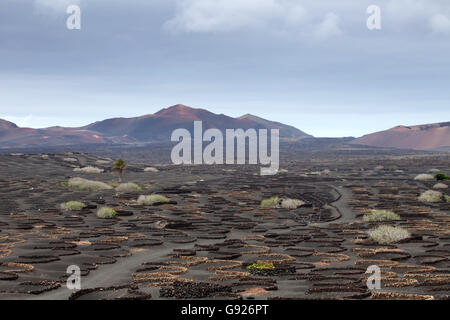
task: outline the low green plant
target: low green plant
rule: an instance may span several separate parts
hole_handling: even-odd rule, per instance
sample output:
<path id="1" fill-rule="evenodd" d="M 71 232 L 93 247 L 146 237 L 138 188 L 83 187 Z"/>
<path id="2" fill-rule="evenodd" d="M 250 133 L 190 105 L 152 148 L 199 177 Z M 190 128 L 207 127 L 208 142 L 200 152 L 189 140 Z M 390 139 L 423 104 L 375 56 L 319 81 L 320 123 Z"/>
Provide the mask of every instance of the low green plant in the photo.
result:
<path id="1" fill-rule="evenodd" d="M 367 222 L 378 221 L 389 221 L 400 220 L 401 218 L 399 215 L 391 211 L 385 210 L 374 210 L 370 213 L 366 214 L 363 216 L 363 220 Z"/>
<path id="2" fill-rule="evenodd" d="M 171 200 L 166 197 L 162 195 L 154 194 L 150 195 L 142 195 L 137 199 L 137 203 L 140 205 L 147 206 L 153 205 L 157 203 L 169 203 Z"/>
<path id="3" fill-rule="evenodd" d="M 98 218 L 109 219 L 114 217 L 117 213 L 114 209 L 107 207 L 101 207 L 97 212 L 97 216 Z"/>
<path id="4" fill-rule="evenodd" d="M 246 270 L 250 271 L 253 270 L 270 270 L 275 268 L 274 264 L 269 262 L 259 261 L 256 262 L 258 263 L 255 263 L 246 267 Z"/>
<path id="5" fill-rule="evenodd" d="M 277 196 L 270 197 L 272 198 L 262 200 L 260 205 L 263 207 L 278 207 L 280 202 L 280 200 L 278 196 Z"/>
<path id="6" fill-rule="evenodd" d="M 61 209 L 65 210 L 66 211 L 80 211 L 87 206 L 84 203 L 76 201 L 71 201 L 61 204 Z"/>
<path id="7" fill-rule="evenodd" d="M 448 180 L 450 180 L 450 177 L 445 175 L 445 174 L 440 173 L 435 175 L 435 179 L 439 181 Z"/>
<path id="8" fill-rule="evenodd" d="M 407 230 L 400 227 L 396 227 L 387 225 L 382 225 L 368 231 L 369 238 L 373 241 L 377 242 L 379 244 L 392 244 L 410 237 L 410 233 Z"/>

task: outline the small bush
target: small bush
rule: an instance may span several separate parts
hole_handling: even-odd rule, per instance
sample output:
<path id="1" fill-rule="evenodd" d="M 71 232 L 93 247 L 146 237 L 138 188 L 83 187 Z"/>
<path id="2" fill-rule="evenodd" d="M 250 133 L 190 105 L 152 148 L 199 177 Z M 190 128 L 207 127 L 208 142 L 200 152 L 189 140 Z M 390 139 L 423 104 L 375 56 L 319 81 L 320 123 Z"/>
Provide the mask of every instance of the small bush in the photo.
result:
<path id="1" fill-rule="evenodd" d="M 61 209 L 65 210 L 66 211 L 79 211 L 86 207 L 87 206 L 83 203 L 76 201 L 71 201 L 61 204 Z"/>
<path id="2" fill-rule="evenodd" d="M 78 162 L 78 159 L 74 158 L 63 158 L 63 161 L 70 162 Z"/>
<path id="3" fill-rule="evenodd" d="M 434 185 L 433 188 L 436 189 L 447 189 L 448 187 L 446 184 L 442 183 L 438 183 Z"/>
<path id="4" fill-rule="evenodd" d="M 429 174 L 420 174 L 418 175 L 413 179 L 419 181 L 423 181 L 434 180 L 434 179 L 433 175 Z"/>
<path id="5" fill-rule="evenodd" d="M 80 168 L 74 168 L 74 172 L 91 173 L 95 174 L 104 172 L 104 170 L 102 169 L 90 166 L 86 167 Z"/>
<path id="6" fill-rule="evenodd" d="M 383 210 L 374 210 L 370 213 L 366 214 L 363 216 L 363 220 L 367 222 L 378 221 L 389 221 L 400 220 L 401 218 L 399 215 L 391 211 Z"/>
<path id="7" fill-rule="evenodd" d="M 410 237 L 410 233 L 405 229 L 399 227 L 395 227 L 387 225 L 383 225 L 369 231 L 368 232 L 369 238 L 374 241 L 380 244 L 392 244 Z"/>
<path id="8" fill-rule="evenodd" d="M 69 179 L 68 184 L 68 185 L 75 188 L 76 188 L 80 190 L 105 190 L 112 189 L 112 187 L 107 184 L 100 181 L 94 181 L 85 179 L 83 178 L 76 177 Z"/>
<path id="9" fill-rule="evenodd" d="M 450 177 L 445 175 L 445 174 L 440 173 L 435 175 L 435 179 L 439 181 L 448 180 L 450 180 Z"/>
<path id="10" fill-rule="evenodd" d="M 117 186 L 116 189 L 117 192 L 127 193 L 128 192 L 141 192 L 142 190 L 142 188 L 138 185 L 134 183 L 130 182 L 131 183 L 122 183 Z"/>
<path id="11" fill-rule="evenodd" d="M 144 169 L 144 172 L 158 172 L 160 171 L 156 168 L 152 167 L 148 167 Z"/>
<path id="12" fill-rule="evenodd" d="M 138 197 L 137 203 L 140 205 L 146 206 L 150 206 L 155 204 L 164 203 L 169 203 L 171 200 L 164 196 L 156 194 L 151 194 L 153 195 L 142 195 Z"/>
<path id="13" fill-rule="evenodd" d="M 428 170 L 428 173 L 438 173 L 441 171 L 438 169 L 433 168 L 433 169 Z"/>
<path id="14" fill-rule="evenodd" d="M 257 263 L 250 265 L 246 267 L 246 270 L 250 271 L 253 270 L 267 270 L 274 269 L 275 267 L 273 263 L 261 261 L 258 261 Z"/>
<path id="15" fill-rule="evenodd" d="M 443 194 L 440 192 L 432 190 L 429 190 L 424 192 L 419 196 L 418 200 L 422 202 L 426 202 L 430 203 L 441 202 L 443 199 Z"/>
<path id="16" fill-rule="evenodd" d="M 280 199 L 276 196 L 272 197 L 271 198 L 262 200 L 260 205 L 263 207 L 278 207 L 279 205 Z"/>
<path id="17" fill-rule="evenodd" d="M 114 217 L 117 213 L 114 209 L 106 207 L 101 207 L 97 212 L 97 217 L 105 219 L 109 219 Z"/>
<path id="18" fill-rule="evenodd" d="M 283 199 L 281 203 L 281 207 L 287 209 L 295 209 L 304 205 L 305 203 L 306 202 L 296 199 Z"/>

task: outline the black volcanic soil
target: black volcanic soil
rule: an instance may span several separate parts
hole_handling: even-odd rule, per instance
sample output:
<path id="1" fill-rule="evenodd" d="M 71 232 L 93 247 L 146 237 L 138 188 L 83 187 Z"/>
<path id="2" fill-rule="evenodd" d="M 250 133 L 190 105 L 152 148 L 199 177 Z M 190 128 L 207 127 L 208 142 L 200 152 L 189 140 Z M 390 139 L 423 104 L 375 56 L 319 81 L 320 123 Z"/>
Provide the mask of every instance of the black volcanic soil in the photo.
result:
<path id="1" fill-rule="evenodd" d="M 415 175 L 436 168 L 449 173 L 450 156 L 441 154 L 354 155 L 349 151 L 330 154 L 311 154 L 307 157 L 292 156 L 289 161 L 283 161 L 282 170 L 277 176 L 259 177 L 259 166 L 156 166 L 160 172 L 144 172 L 144 160 L 132 162 L 125 173 L 125 181 L 138 183 L 144 189 L 139 193 L 118 194 L 114 189 L 100 192 L 74 190 L 63 183 L 76 176 L 114 184 L 118 178 L 110 171 L 110 164 L 99 156 L 77 153 L 38 155 L 0 155 L 0 299 L 201 299 L 206 298 L 241 299 L 448 299 L 450 292 L 450 203 L 425 204 L 416 200 L 420 193 L 431 188 L 436 182 L 420 182 L 414 180 Z M 413 237 L 394 245 L 380 245 L 369 241 L 366 231 L 380 223 L 363 223 L 361 216 L 373 208 L 394 210 L 403 220 L 387 223 L 407 228 Z M 294 210 L 260 207 L 260 201 L 274 195 L 304 200 L 308 205 Z M 144 207 L 136 204 L 139 194 L 160 193 L 173 200 L 173 204 Z M 382 289 L 372 292 L 366 286 L 366 268 L 376 264 L 382 268 Z M 66 288 L 66 268 L 74 264 L 82 268 L 81 290 L 74 292 Z M 273 270 L 248 273 L 245 267 L 259 260 L 270 261 L 276 266 Z M 60 204 L 71 200 L 84 202 L 89 207 L 79 212 L 65 212 L 60 209 Z M 97 206 L 113 206 L 119 213 L 114 219 L 99 219 L 96 215 Z M 75 166 L 93 166 L 105 169 L 105 173 L 91 174 L 72 172 Z"/>

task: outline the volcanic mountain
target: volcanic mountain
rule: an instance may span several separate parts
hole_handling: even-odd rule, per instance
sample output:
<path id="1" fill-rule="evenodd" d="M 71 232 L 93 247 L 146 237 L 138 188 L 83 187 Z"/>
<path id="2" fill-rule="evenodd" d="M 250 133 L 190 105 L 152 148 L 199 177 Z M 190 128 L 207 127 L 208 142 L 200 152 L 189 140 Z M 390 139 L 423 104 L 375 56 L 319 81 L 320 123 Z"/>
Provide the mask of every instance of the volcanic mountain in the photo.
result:
<path id="1" fill-rule="evenodd" d="M 440 123 L 412 126 L 398 126 L 391 129 L 366 135 L 353 141 L 352 144 L 366 145 L 378 147 L 389 147 L 405 149 L 428 150 L 446 149 L 450 147 L 450 122 L 443 122 L 445 123 Z"/>
<path id="2" fill-rule="evenodd" d="M 193 121 L 202 121 L 204 130 L 212 128 L 216 128 L 222 131 L 241 128 L 245 130 L 250 128 L 259 129 L 280 129 L 280 139 L 303 139 L 311 136 L 293 127 L 270 121 L 251 115 L 246 115 L 239 118 L 233 118 L 222 114 L 218 115 L 203 109 L 196 109 L 179 104 L 159 111 L 155 113 L 133 118 L 114 118 L 96 122 L 80 128 L 74 128 L 54 127 L 43 129 L 20 128 L 8 121 L 0 120 L 0 147 L 52 146 L 99 143 L 103 144 L 114 143 L 170 142 L 171 133 L 176 129 L 183 128 L 193 132 Z"/>

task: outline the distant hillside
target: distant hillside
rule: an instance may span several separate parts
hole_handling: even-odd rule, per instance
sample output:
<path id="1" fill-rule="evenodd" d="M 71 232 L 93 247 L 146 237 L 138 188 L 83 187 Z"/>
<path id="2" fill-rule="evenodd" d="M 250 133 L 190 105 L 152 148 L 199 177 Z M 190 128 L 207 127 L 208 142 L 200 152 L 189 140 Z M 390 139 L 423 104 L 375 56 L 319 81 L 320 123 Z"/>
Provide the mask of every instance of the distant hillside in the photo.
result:
<path id="1" fill-rule="evenodd" d="M 389 147 L 406 149 L 425 150 L 447 150 L 450 146 L 450 122 L 443 123 L 439 123 L 413 126 L 398 126 L 388 130 L 366 135 L 351 142 L 355 144 L 365 145 L 379 147 Z"/>
<path id="2" fill-rule="evenodd" d="M 55 146 L 93 144 L 138 143 L 155 142 L 170 142 L 171 133 L 176 129 L 183 128 L 193 132 L 193 122 L 198 120 L 203 122 L 203 129 L 216 128 L 221 130 L 242 128 L 246 130 L 250 128 L 259 129 L 280 129 L 280 139 L 303 139 L 311 136 L 293 127 L 263 119 L 249 114 L 239 118 L 233 118 L 222 114 L 218 115 L 203 109 L 197 109 L 181 105 L 177 105 L 161 110 L 156 113 L 132 118 L 114 118 L 96 122 L 80 128 L 54 127 L 43 129 L 20 128 L 8 121 L 0 120 L 0 147 Z"/>

